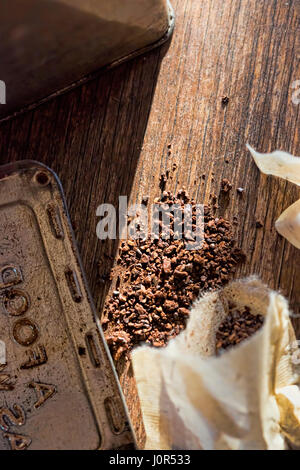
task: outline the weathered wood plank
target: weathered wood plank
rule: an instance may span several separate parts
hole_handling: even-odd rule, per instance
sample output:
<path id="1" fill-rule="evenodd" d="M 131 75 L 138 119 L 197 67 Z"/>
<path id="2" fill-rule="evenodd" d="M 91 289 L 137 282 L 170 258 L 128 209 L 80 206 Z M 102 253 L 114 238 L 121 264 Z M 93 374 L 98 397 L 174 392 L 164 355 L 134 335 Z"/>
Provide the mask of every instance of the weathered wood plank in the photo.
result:
<path id="1" fill-rule="evenodd" d="M 300 196 L 296 186 L 276 178 L 260 175 L 245 146 L 246 142 L 258 149 L 265 152 L 280 148 L 300 156 L 299 127 L 299 107 L 292 103 L 292 83 L 300 77 L 300 3 L 296 1 L 243 2 L 233 0 L 229 2 L 215 1 L 194 1 L 176 2 L 177 22 L 174 40 L 167 55 L 162 64 L 143 148 L 136 174 L 133 194 L 153 193 L 152 187 L 157 188 L 159 174 L 177 163 L 178 169 L 168 187 L 174 191 L 184 184 L 199 201 L 208 201 L 211 193 L 219 195 L 221 178 L 227 177 L 234 185 L 228 207 L 219 210 L 232 220 L 235 215 L 239 219 L 235 229 L 238 244 L 248 253 L 248 263 L 240 268 L 238 275 L 258 274 L 270 286 L 281 290 L 289 299 L 294 310 L 298 312 L 300 307 L 299 252 L 275 232 L 274 223 L 281 212 Z M 227 107 L 222 106 L 221 99 L 225 95 L 230 98 Z M 238 186 L 246 188 L 242 197 L 235 192 Z M 172 154 L 168 157 L 167 146 L 172 143 Z M 263 228 L 256 228 L 256 220 L 262 221 Z M 204 172 L 207 176 L 204 182 L 199 178 Z"/>

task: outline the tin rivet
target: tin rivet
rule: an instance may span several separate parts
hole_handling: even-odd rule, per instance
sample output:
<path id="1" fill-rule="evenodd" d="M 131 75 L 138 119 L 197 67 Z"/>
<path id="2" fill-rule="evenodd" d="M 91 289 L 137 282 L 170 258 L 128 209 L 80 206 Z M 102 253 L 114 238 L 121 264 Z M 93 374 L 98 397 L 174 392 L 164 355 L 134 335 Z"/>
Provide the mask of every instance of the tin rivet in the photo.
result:
<path id="1" fill-rule="evenodd" d="M 35 175 L 35 179 L 36 181 L 39 185 L 44 186 L 48 185 L 50 181 L 49 176 L 45 171 L 38 171 Z"/>

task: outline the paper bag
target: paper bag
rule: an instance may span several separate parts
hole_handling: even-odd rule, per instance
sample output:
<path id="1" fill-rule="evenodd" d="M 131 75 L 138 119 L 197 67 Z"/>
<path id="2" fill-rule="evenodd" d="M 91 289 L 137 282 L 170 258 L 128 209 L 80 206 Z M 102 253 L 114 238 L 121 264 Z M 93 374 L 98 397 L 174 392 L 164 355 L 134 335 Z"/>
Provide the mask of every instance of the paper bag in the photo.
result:
<path id="1" fill-rule="evenodd" d="M 291 445 L 300 445 L 300 403 L 298 346 L 290 319 L 287 301 L 279 294 L 267 288 L 254 277 L 233 282 L 220 291 L 207 293 L 197 300 L 192 309 L 187 328 L 164 348 L 158 349 L 147 346 L 140 347 L 133 351 L 133 365 L 142 408 L 147 436 L 146 448 L 151 449 L 284 449 Z M 253 314 L 265 315 L 264 324 L 257 333 L 240 344 L 229 349 L 220 356 L 215 355 L 216 331 L 228 313 L 230 303 L 235 303 L 238 309 L 248 306 Z"/>

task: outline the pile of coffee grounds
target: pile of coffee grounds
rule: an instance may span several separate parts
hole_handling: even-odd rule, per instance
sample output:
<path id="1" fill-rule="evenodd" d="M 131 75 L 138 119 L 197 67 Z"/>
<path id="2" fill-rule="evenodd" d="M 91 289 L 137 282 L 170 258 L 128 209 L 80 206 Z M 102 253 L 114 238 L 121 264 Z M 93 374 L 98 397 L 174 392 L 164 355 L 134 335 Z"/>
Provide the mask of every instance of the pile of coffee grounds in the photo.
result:
<path id="1" fill-rule="evenodd" d="M 261 315 L 254 315 L 246 305 L 243 309 L 239 310 L 231 308 L 229 313 L 224 322 L 220 325 L 216 335 L 216 352 L 219 353 L 226 349 L 236 345 L 240 343 L 251 336 L 260 329 L 264 321 L 264 317 Z"/>
<path id="2" fill-rule="evenodd" d="M 221 191 L 225 192 L 223 193 L 227 193 L 232 190 L 232 185 L 229 181 L 228 179 L 224 178 L 223 178 L 221 182 Z"/>
<path id="3" fill-rule="evenodd" d="M 142 341 L 157 347 L 163 346 L 185 328 L 190 306 L 201 291 L 219 288 L 229 280 L 238 263 L 245 261 L 245 255 L 236 247 L 232 235 L 232 227 L 229 221 L 213 215 L 209 206 L 204 206 L 204 241 L 201 249 L 191 251 L 186 248 L 186 243 L 190 238 L 190 233 L 184 233 L 184 238 L 177 240 L 173 231 L 174 225 L 174 217 L 171 213 L 171 223 L 169 227 L 170 238 L 166 240 L 159 237 L 157 239 L 149 237 L 145 240 L 139 239 L 122 242 L 118 259 L 112 274 L 112 278 L 117 278 L 116 289 L 107 299 L 102 318 L 102 324 L 108 344 L 116 361 L 123 355 L 127 357 L 131 349 Z M 174 204 L 179 204 L 183 208 L 185 204 L 191 204 L 193 217 L 193 232 L 195 219 L 194 213 L 196 202 L 182 189 L 176 196 L 165 190 L 160 199 L 155 200 L 155 204 L 164 205 L 165 208 Z"/>

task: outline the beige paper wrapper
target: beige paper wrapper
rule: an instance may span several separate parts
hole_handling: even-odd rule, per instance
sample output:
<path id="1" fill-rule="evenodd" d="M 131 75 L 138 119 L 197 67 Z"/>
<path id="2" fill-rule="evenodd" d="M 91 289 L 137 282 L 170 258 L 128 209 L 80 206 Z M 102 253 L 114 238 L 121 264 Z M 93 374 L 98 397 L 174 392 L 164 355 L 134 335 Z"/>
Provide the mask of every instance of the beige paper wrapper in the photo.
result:
<path id="1" fill-rule="evenodd" d="M 160 349 L 143 346 L 133 351 L 133 364 L 147 435 L 146 449 L 286 449 L 288 438 L 294 446 L 300 445 L 300 403 L 298 346 L 289 316 L 288 304 L 282 296 L 266 287 L 258 279 L 250 278 L 232 283 L 220 291 L 206 294 L 196 302 L 192 309 L 186 330 L 170 342 L 166 348 Z M 255 335 L 219 356 L 215 356 L 215 335 L 219 325 L 228 314 L 228 302 L 233 302 L 239 307 L 250 306 L 252 313 L 266 315 L 264 325 Z"/>
<path id="2" fill-rule="evenodd" d="M 300 186 L 300 158 L 283 151 L 277 150 L 271 153 L 265 154 L 260 153 L 254 150 L 251 146 L 247 144 L 248 149 L 252 155 L 256 164 L 262 173 L 273 175 L 287 180 L 299 186 Z M 297 248 L 300 249 L 300 199 L 299 199 L 282 213 L 275 223 L 276 230 L 292 244 Z"/>

